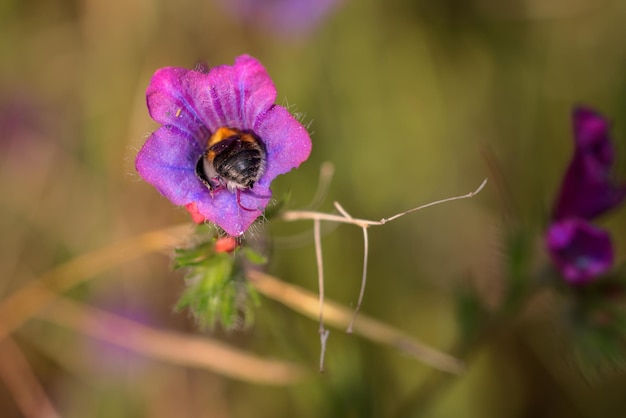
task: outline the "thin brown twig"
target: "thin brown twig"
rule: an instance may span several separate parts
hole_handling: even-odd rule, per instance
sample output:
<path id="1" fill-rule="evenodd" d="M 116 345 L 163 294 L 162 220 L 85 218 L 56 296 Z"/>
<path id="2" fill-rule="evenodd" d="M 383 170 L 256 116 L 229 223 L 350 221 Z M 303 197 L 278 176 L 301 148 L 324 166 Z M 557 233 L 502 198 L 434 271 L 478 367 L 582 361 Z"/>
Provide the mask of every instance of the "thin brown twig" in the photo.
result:
<path id="1" fill-rule="evenodd" d="M 27 418 L 60 418 L 59 414 L 55 409 L 23 353 L 13 339 L 9 337 L 0 342 L 0 377 L 11 394 L 23 416 Z"/>
<path id="2" fill-rule="evenodd" d="M 347 333 L 352 334 L 353 330 L 354 324 L 359 313 L 363 302 L 365 291 L 366 284 L 367 280 L 367 271 L 369 251 L 369 247 L 368 228 L 364 227 L 362 229 L 363 234 L 364 246 L 364 252 L 362 274 L 361 286 L 356 306 L 351 320 L 346 331 Z"/>
<path id="3" fill-rule="evenodd" d="M 331 214 L 312 211 L 302 211 L 294 210 L 284 212 L 279 218 L 286 221 L 309 220 L 320 220 L 341 223 L 351 224 L 362 227 L 382 225 L 406 215 L 429 207 L 456 200 L 471 198 L 481 191 L 488 181 L 485 178 L 478 188 L 474 191 L 466 194 L 443 199 L 435 201 L 410 209 L 387 218 L 383 218 L 378 221 L 363 219 L 348 217 L 341 215 Z"/>
<path id="4" fill-rule="evenodd" d="M 302 381 L 309 373 L 299 365 L 277 360 L 264 359 L 208 338 L 155 329 L 93 307 L 82 304 L 63 297 L 57 297 L 55 303 L 37 315 L 40 320 L 60 325 L 152 358 L 182 366 L 210 370 L 224 376 L 257 384 L 286 385 Z"/>
<path id="5" fill-rule="evenodd" d="M 286 212 L 282 215 L 282 219 L 287 221 L 304 220 L 314 220 L 314 236 L 317 259 L 320 296 L 320 333 L 322 340 L 322 346 L 320 360 L 320 367 L 323 371 L 323 362 L 326 345 L 327 332 L 324 332 L 323 327 L 324 291 L 323 274 L 321 268 L 322 263 L 321 254 L 320 222 L 323 220 L 332 222 L 353 224 L 362 228 L 364 237 L 364 254 L 363 269 L 361 287 L 357 304 L 352 319 L 348 325 L 347 332 L 352 334 L 355 321 L 360 310 L 364 294 L 367 276 L 368 246 L 369 248 L 367 228 L 376 225 L 382 225 L 406 215 L 432 206 L 456 200 L 470 198 L 479 193 L 488 182 L 485 178 L 475 191 L 462 195 L 450 197 L 425 204 L 377 221 L 353 218 L 338 202 L 333 202 L 340 215 L 331 214 L 309 211 L 290 211 Z"/>
<path id="6" fill-rule="evenodd" d="M 190 226 L 178 226 L 150 232 L 78 257 L 63 264 L 45 274 L 0 303 L 0 340 L 14 331 L 60 296 L 60 292 L 66 291 L 100 272 L 145 254 L 170 248 L 184 241 L 191 230 Z M 436 368 L 453 373 L 460 373 L 465 368 L 462 362 L 446 354 L 430 348 L 391 326 L 369 318 L 363 315 L 361 320 L 355 324 L 354 333 L 372 341 L 395 347 Z M 260 273 L 251 272 L 250 277 L 262 293 L 310 317 L 319 318 L 319 300 L 308 292 Z M 324 322 L 333 326 L 346 327 L 350 321 L 349 309 L 329 301 L 324 318 Z M 284 295 L 293 295 L 292 301 Z M 311 306 L 311 297 L 314 301 Z"/>
<path id="7" fill-rule="evenodd" d="M 369 241 L 367 229 L 369 229 L 365 226 L 362 226 L 364 247 L 363 263 L 362 274 L 361 286 L 356 306 L 351 320 L 346 331 L 350 335 L 353 331 L 353 326 L 359 312 L 360 311 L 364 296 L 367 279 L 367 269 L 369 246 Z M 352 217 L 338 202 L 334 202 L 334 205 L 339 212 L 346 218 L 352 219 Z"/>
<path id="8" fill-rule="evenodd" d="M 361 314 L 358 321 L 354 325 L 354 333 L 374 342 L 393 347 L 437 369 L 458 375 L 466 369 L 462 361 L 447 354 L 430 347 L 418 341 L 404 332 L 380 321 Z M 300 287 L 283 282 L 273 276 L 257 271 L 249 271 L 248 277 L 259 292 L 269 298 L 278 301 L 293 310 L 313 319 L 319 318 L 319 301 L 317 295 Z M 327 299 L 325 306 L 324 322 L 332 327 L 343 329 L 350 323 L 353 312 L 348 308 Z"/>
<path id="9" fill-rule="evenodd" d="M 330 332 L 324 328 L 324 275 L 322 251 L 321 243 L 320 222 L 319 220 L 314 220 L 314 240 L 317 266 L 318 270 L 319 302 L 319 330 L 321 346 L 319 369 L 322 373 L 324 370 L 324 362 L 327 340 Z"/>
<path id="10" fill-rule="evenodd" d="M 391 221 L 414 212 L 430 207 L 455 200 L 459 200 L 463 199 L 470 198 L 476 195 L 483 189 L 487 182 L 487 178 L 485 178 L 475 191 L 468 193 L 464 195 L 456 196 L 435 201 L 419 206 L 385 219 L 386 218 L 381 219 L 381 225 Z"/>

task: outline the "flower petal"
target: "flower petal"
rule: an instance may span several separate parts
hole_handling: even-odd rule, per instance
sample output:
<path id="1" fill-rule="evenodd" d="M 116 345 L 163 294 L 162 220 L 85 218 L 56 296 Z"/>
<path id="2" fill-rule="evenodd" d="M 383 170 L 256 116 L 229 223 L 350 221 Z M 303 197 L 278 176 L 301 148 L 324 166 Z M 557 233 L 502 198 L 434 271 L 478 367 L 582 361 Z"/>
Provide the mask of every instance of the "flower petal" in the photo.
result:
<path id="1" fill-rule="evenodd" d="M 222 5 L 233 14 L 250 24 L 263 26 L 269 30 L 285 36 L 294 36 L 303 35 L 312 30 L 334 9 L 344 0 L 249 0 L 221 0 Z"/>
<path id="2" fill-rule="evenodd" d="M 601 215 L 620 205 L 626 197 L 626 187 L 616 185 L 607 174 L 602 176 L 598 173 L 604 170 L 593 157 L 584 155 L 576 155 L 570 164 L 564 177 L 559 196 L 556 202 L 553 214 L 553 219 L 561 219 L 569 217 L 578 217 L 589 220 Z"/>
<path id="3" fill-rule="evenodd" d="M 593 280 L 608 271 L 613 263 L 613 249 L 610 236 L 606 231 L 595 227 L 582 219 L 572 218 L 553 223 L 545 234 L 546 246 L 551 257 L 564 279 L 573 284 L 582 284 Z"/>
<path id="4" fill-rule="evenodd" d="M 203 85 L 202 81 L 206 82 L 206 76 L 196 71 L 173 67 L 167 67 L 158 70 L 152 78 L 146 92 L 147 104 L 151 117 L 156 121 L 164 125 L 172 125 L 194 137 L 201 143 L 210 135 L 206 127 L 206 120 L 200 116 L 197 110 L 195 97 L 194 93 L 198 85 Z"/>
<path id="5" fill-rule="evenodd" d="M 612 177 L 612 169 L 614 157 L 613 146 L 608 131 L 609 125 L 607 121 L 599 115 L 591 110 L 584 108 L 579 108 L 574 111 L 573 118 L 576 148 L 571 162 L 563 179 L 559 195 L 554 206 L 553 219 L 561 219 L 569 217 L 578 217 L 590 220 L 612 209 L 622 203 L 626 196 L 626 184 L 618 185 Z"/>
<path id="6" fill-rule="evenodd" d="M 276 98 L 275 86 L 263 66 L 255 58 L 245 55 L 237 58 L 234 66 L 225 65 L 214 67 L 207 73 L 181 68 L 169 67 L 158 70 L 153 77 L 147 90 L 147 100 L 150 113 L 154 120 L 165 125 L 172 125 L 196 137 L 201 143 L 220 127 L 236 127 L 240 129 L 251 129 L 254 121 L 272 106 Z"/>
<path id="7" fill-rule="evenodd" d="M 255 124 L 254 130 L 264 142 L 267 152 L 267 170 L 260 180 L 260 183 L 267 186 L 277 176 L 288 172 L 297 167 L 308 158 L 311 152 L 312 145 L 310 137 L 305 127 L 299 122 L 282 106 L 275 105 L 267 113 L 260 115 Z"/>
<path id="8" fill-rule="evenodd" d="M 197 178 L 195 174 L 195 165 L 203 150 L 197 142 L 187 134 L 171 126 L 164 126 L 155 131 L 144 144 L 136 157 L 136 168 L 141 177 L 147 182 L 153 185 L 164 196 L 177 205 L 184 205 L 211 196 L 206 188 Z"/>
<path id="9" fill-rule="evenodd" d="M 196 90 L 196 106 L 206 118 L 212 133 L 220 127 L 235 127 L 241 129 L 252 129 L 255 120 L 272 106 L 276 98 L 276 92 L 274 84 L 263 66 L 255 59 L 244 54 L 236 59 L 234 66 L 224 65 L 212 68 L 204 81 L 204 88 Z M 217 125 L 213 119 L 217 118 Z"/>
<path id="10" fill-rule="evenodd" d="M 574 109 L 572 116 L 576 146 L 576 150 L 583 150 L 590 153 L 594 151 L 598 154 L 598 158 L 607 164 L 611 164 L 613 159 L 613 152 L 609 134 L 610 125 L 607 119 L 591 109 L 583 107 L 578 107 Z"/>
<path id="11" fill-rule="evenodd" d="M 285 108 L 274 105 L 276 91 L 273 83 L 263 66 L 254 58 L 245 55 L 237 58 L 233 66 L 217 66 L 206 72 L 171 67 L 162 69 L 156 72 L 147 90 L 147 100 L 150 113 L 153 118 L 164 125 L 149 138 L 137 156 L 136 167 L 142 178 L 154 186 L 176 205 L 185 206 L 196 222 L 211 221 L 233 236 L 241 236 L 262 213 L 271 198 L 270 182 L 273 178 L 298 166 L 307 159 L 311 151 L 311 141 L 306 130 Z M 242 130 L 252 129 L 264 141 L 267 153 L 266 170 L 252 190 L 229 190 L 224 188 L 211 191 L 196 177 L 195 168 L 206 147 L 208 138 L 222 126 Z"/>
<path id="12" fill-rule="evenodd" d="M 214 223 L 221 227 L 228 234 L 234 236 L 239 236 L 243 234 L 255 220 L 259 217 L 271 198 L 271 192 L 269 188 L 261 187 L 257 185 L 251 190 L 247 191 L 231 191 L 227 189 L 221 189 L 215 192 L 212 197 L 202 199 L 196 202 L 196 206 L 197 212 L 203 216 L 209 221 Z M 239 202 L 237 197 L 238 192 L 239 194 Z"/>

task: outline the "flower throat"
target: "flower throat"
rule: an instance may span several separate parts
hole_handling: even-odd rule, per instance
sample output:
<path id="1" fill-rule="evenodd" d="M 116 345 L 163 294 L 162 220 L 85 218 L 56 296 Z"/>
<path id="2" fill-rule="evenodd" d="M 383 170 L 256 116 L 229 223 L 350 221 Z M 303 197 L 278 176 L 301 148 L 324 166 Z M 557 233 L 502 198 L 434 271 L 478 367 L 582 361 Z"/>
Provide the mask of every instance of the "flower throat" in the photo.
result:
<path id="1" fill-rule="evenodd" d="M 266 149 L 261 139 L 252 130 L 240 130 L 235 128 L 221 127 L 207 140 L 207 148 L 197 161 L 195 169 L 196 175 L 212 192 L 223 188 L 233 191 L 251 189 L 264 173 L 266 165 Z"/>

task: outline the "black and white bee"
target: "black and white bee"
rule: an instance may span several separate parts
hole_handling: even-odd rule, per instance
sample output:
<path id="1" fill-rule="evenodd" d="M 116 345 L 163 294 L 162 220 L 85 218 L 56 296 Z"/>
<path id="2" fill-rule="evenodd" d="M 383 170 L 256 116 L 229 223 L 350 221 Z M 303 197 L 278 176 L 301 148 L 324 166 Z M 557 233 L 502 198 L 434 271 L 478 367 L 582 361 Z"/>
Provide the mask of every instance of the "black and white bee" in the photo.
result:
<path id="1" fill-rule="evenodd" d="M 240 200 L 240 192 L 251 190 L 265 172 L 267 151 L 261 139 L 253 132 L 249 130 L 243 130 L 221 127 L 208 140 L 206 150 L 197 161 L 195 169 L 196 175 L 200 180 L 210 191 L 214 192 L 224 188 L 237 193 L 237 201 L 242 209 L 251 211 L 255 210 L 242 206 Z"/>

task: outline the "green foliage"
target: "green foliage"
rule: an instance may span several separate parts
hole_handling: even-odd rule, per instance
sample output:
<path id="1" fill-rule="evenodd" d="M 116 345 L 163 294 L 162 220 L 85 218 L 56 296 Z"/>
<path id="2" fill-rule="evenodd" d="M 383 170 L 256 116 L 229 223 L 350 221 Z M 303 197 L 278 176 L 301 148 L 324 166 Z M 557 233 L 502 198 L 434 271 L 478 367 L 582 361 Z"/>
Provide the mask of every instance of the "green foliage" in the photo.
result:
<path id="1" fill-rule="evenodd" d="M 261 254 L 255 250 L 249 247 L 245 246 L 240 248 L 243 253 L 244 258 L 245 257 L 246 261 L 255 265 L 262 265 L 267 263 L 267 257 Z"/>
<path id="2" fill-rule="evenodd" d="M 459 288 L 455 293 L 457 323 L 460 329 L 460 338 L 463 343 L 470 343 L 478 337 L 489 321 L 489 314 L 476 290 L 471 286 Z"/>
<path id="3" fill-rule="evenodd" d="M 536 236 L 536 231 L 522 225 L 509 228 L 505 237 L 505 275 L 506 281 L 505 294 L 501 307 L 501 311 L 505 314 L 515 312 L 525 300 L 530 290 L 532 284 L 537 281 L 533 279 L 534 275 L 532 270 L 534 253 L 533 242 Z"/>
<path id="4" fill-rule="evenodd" d="M 175 307 L 176 311 L 188 308 L 200 327 L 213 329 L 218 325 L 227 330 L 234 330 L 250 326 L 254 320 L 254 312 L 253 307 L 259 304 L 259 297 L 245 277 L 245 269 L 251 265 L 260 265 L 266 262 L 265 257 L 243 243 L 231 252 L 216 252 L 214 247 L 218 239 L 214 238 L 207 241 L 201 242 L 188 248 L 177 249 L 174 262 L 174 268 L 178 269 L 185 268 L 187 272 L 184 279 L 186 288 Z"/>
<path id="5" fill-rule="evenodd" d="M 626 369 L 626 298 L 626 276 L 622 270 L 591 285 L 573 290 L 569 296 L 571 303 L 567 312 L 574 362 L 582 376 L 587 380 L 592 381 L 611 373 L 623 373 Z"/>

